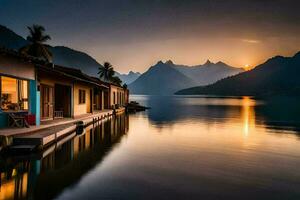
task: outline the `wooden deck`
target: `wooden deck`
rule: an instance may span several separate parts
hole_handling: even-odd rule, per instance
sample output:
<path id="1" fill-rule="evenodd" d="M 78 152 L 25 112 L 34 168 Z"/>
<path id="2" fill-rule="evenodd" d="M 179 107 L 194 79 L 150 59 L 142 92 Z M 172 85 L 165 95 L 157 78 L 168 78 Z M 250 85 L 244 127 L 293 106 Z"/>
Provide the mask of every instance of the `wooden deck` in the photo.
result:
<path id="1" fill-rule="evenodd" d="M 88 120 L 91 118 L 92 118 L 105 115 L 110 115 L 114 112 L 111 110 L 102 110 L 104 111 L 99 111 L 95 112 L 92 114 L 87 114 L 79 116 L 75 118 L 67 118 L 51 120 L 41 122 L 41 125 L 39 126 L 32 126 L 29 128 L 10 128 L 0 129 L 0 136 L 14 136 L 28 134 L 34 133 L 34 132 L 53 127 L 60 125 L 68 124 L 71 123 L 75 123 L 79 121 Z"/>
<path id="2" fill-rule="evenodd" d="M 54 142 L 56 142 L 76 131 L 76 122 L 82 121 L 85 126 L 89 126 L 88 125 L 108 118 L 113 115 L 113 110 L 104 110 L 102 111 L 96 112 L 92 114 L 86 114 L 79 117 L 66 119 L 59 119 L 48 121 L 43 122 L 42 125 L 28 128 L 14 129 L 8 129 L 0 130 L 0 136 L 5 137 L 9 137 L 13 144 L 15 149 L 19 148 L 15 146 L 20 146 L 25 148 L 35 146 L 43 147 L 48 146 Z M 126 110 L 123 108 L 119 108 L 121 109 L 116 110 L 116 113 L 122 113 Z"/>
<path id="3" fill-rule="evenodd" d="M 76 129 L 76 125 L 73 123 L 69 124 L 66 124 L 44 129 L 31 134 L 22 135 L 13 137 L 13 144 L 16 145 L 30 145 L 41 146 L 45 146 L 55 141 L 57 141 L 57 139 L 66 135 L 69 133 L 74 132 Z"/>

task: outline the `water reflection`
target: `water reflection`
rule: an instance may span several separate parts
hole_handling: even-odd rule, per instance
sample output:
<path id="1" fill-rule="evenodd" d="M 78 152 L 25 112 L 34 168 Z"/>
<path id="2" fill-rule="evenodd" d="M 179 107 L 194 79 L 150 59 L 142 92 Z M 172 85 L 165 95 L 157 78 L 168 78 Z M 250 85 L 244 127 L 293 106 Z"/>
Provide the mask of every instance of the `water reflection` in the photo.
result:
<path id="1" fill-rule="evenodd" d="M 132 99 L 153 108 L 145 112 L 133 114 L 129 119 L 125 116 L 96 127 L 82 136 L 71 136 L 42 152 L 28 156 L 7 156 L 0 160 L 1 168 L 1 198 L 10 199 L 14 198 L 57 199 L 192 199 L 240 199 L 246 200 L 259 199 L 270 199 L 274 200 L 289 199 L 300 199 L 300 147 L 299 132 L 300 112 L 298 100 L 286 97 L 267 100 L 255 100 L 248 97 L 235 98 L 179 97 L 136 96 Z M 130 120 L 130 130 L 127 128 Z"/>
<path id="2" fill-rule="evenodd" d="M 242 100 L 242 113 L 243 125 L 244 135 L 247 137 L 249 133 L 249 129 L 253 127 L 255 124 L 255 115 L 254 106 L 255 104 L 253 100 L 252 100 L 248 97 L 243 97 Z"/>
<path id="3" fill-rule="evenodd" d="M 256 100 L 249 97 L 231 98 L 202 97 L 194 96 L 187 97 L 175 96 L 141 96 L 137 95 L 132 97 L 132 99 L 152 108 L 148 111 L 147 116 L 151 122 L 157 126 L 157 127 L 165 125 L 169 126 L 178 123 L 183 123 L 189 121 L 196 121 L 200 119 L 209 124 L 217 122 L 229 122 L 243 120 L 244 125 L 243 127 L 245 135 L 249 134 L 249 128 L 258 125 L 266 126 L 267 129 L 285 131 L 293 131 L 297 133 L 300 132 L 300 98 L 292 97 L 273 97 L 272 99 Z"/>
<path id="4" fill-rule="evenodd" d="M 287 97 L 275 97 L 271 99 L 267 99 L 266 102 L 267 102 L 265 106 L 258 106 L 255 108 L 256 112 L 256 117 L 259 121 L 263 121 L 263 124 L 269 129 L 274 131 L 279 130 L 277 131 L 282 132 L 287 130 L 291 130 L 297 133 L 300 133 L 300 98 L 298 97 L 291 97 L 285 96 Z"/>
<path id="5" fill-rule="evenodd" d="M 153 108 L 145 112 L 130 116 L 130 128 L 127 139 L 122 141 L 118 149 L 112 152 L 106 161 L 92 170 L 73 187 L 63 191 L 56 199 L 181 199 L 235 199 L 239 200 L 266 199 L 278 200 L 285 199 L 300 199 L 300 169 L 300 142 L 297 130 L 299 119 L 300 110 L 294 110 L 297 108 L 296 101 L 283 101 L 283 99 L 261 100 L 255 100 L 248 97 L 236 98 L 181 97 L 136 96 L 131 99 Z M 288 115 L 289 112 L 296 115 Z"/>
<path id="6" fill-rule="evenodd" d="M 92 168 L 103 159 L 108 152 L 111 151 L 114 146 L 119 143 L 123 135 L 127 133 L 129 126 L 128 116 L 124 115 L 120 115 L 103 123 L 87 127 L 85 134 L 77 136 L 73 133 L 67 137 L 43 151 L 28 155 L 2 155 L 0 161 L 0 172 L 1 176 L 0 189 L 0 199 L 51 199 L 66 187 L 70 186 L 80 179 L 80 177 Z"/>

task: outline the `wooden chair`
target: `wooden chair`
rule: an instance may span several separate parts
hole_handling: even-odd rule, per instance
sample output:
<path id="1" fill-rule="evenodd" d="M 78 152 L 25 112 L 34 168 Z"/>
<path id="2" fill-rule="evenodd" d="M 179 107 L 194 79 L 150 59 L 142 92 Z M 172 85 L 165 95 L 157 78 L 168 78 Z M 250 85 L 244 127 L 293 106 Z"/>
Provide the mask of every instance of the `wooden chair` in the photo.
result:
<path id="1" fill-rule="evenodd" d="M 25 127 L 29 128 L 29 126 L 24 116 L 19 116 L 13 113 L 8 113 L 8 126 L 11 127 L 23 128 Z"/>

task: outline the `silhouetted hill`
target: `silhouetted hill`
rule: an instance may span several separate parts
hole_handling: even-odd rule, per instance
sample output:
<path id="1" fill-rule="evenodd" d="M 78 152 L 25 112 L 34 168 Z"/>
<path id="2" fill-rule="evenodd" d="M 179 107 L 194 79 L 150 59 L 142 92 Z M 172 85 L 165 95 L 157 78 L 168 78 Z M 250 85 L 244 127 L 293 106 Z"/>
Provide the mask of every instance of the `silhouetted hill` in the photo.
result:
<path id="1" fill-rule="evenodd" d="M 93 58 L 87 54 L 67 47 L 61 46 L 57 46 L 53 47 L 50 47 L 50 51 L 52 52 L 53 56 L 53 61 L 54 63 L 59 65 L 71 67 L 79 69 L 88 74 L 92 76 L 97 76 L 98 68 L 103 65 L 100 64 Z"/>
<path id="2" fill-rule="evenodd" d="M 189 87 L 191 85 L 195 85 L 195 83 L 189 78 L 168 64 L 161 61 L 160 60 L 157 64 L 151 67 L 136 80 L 133 83 L 129 84 L 129 88 L 132 94 L 141 94 L 164 95 L 168 95 L 172 94 L 180 88 L 181 89 Z"/>
<path id="3" fill-rule="evenodd" d="M 258 96 L 280 94 L 291 93 L 288 91 L 299 91 L 300 85 L 300 81 L 299 77 L 300 71 L 300 52 L 292 57 L 287 57 L 277 56 L 270 59 L 264 63 L 260 65 L 249 71 L 230 77 L 224 79 L 219 81 L 214 84 L 206 86 L 200 87 L 195 87 L 186 89 L 176 92 L 176 94 L 185 95 L 203 94 L 214 95 L 223 95 L 244 96 L 242 95 Z"/>
<path id="4" fill-rule="evenodd" d="M 4 47 L 9 49 L 13 49 L 17 50 L 27 44 L 29 43 L 22 37 L 18 35 L 6 27 L 1 25 L 0 26 L 0 47 Z"/>
<path id="5" fill-rule="evenodd" d="M 92 76 L 98 76 L 98 68 L 102 65 L 97 62 L 94 58 L 87 54 L 83 52 L 72 49 L 67 47 L 61 46 L 56 46 L 54 47 L 50 47 L 50 51 L 53 53 L 54 59 L 54 63 L 59 65 L 72 67 L 75 68 L 82 70 L 83 72 L 88 74 Z M 121 74 L 117 72 L 116 71 L 116 75 L 123 81 L 121 82 L 128 84 L 137 79 L 140 74 L 139 71 L 135 73 L 131 71 L 127 74 Z"/>

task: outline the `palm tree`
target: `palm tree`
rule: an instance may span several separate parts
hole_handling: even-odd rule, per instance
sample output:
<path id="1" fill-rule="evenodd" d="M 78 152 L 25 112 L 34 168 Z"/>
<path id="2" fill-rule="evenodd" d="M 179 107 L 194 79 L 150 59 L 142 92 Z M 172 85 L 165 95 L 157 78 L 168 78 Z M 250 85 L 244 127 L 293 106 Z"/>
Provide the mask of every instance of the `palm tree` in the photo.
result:
<path id="1" fill-rule="evenodd" d="M 43 58 L 47 60 L 45 61 L 51 62 L 52 60 L 52 54 L 44 43 L 51 39 L 52 38 L 48 35 L 43 32 L 45 32 L 45 28 L 43 26 L 37 25 L 32 25 L 30 28 L 28 25 L 29 34 L 27 37 L 27 41 L 31 42 L 30 43 L 30 44 L 26 46 L 21 48 L 20 51 L 22 53 L 33 56 L 39 58 Z"/>
<path id="2" fill-rule="evenodd" d="M 98 74 L 99 74 L 100 79 L 104 79 L 102 80 L 107 81 L 109 82 L 112 81 L 113 77 L 115 73 L 115 72 L 112 66 L 109 62 L 105 62 L 104 65 L 98 68 L 99 70 Z"/>

